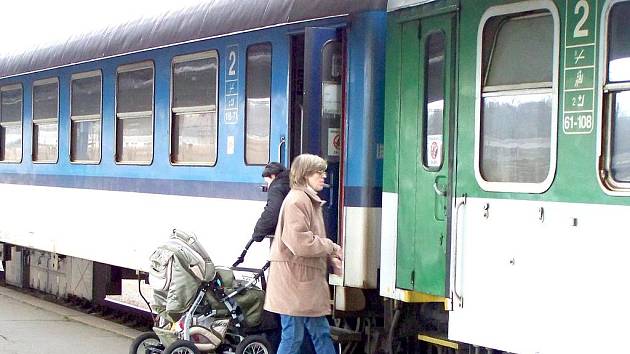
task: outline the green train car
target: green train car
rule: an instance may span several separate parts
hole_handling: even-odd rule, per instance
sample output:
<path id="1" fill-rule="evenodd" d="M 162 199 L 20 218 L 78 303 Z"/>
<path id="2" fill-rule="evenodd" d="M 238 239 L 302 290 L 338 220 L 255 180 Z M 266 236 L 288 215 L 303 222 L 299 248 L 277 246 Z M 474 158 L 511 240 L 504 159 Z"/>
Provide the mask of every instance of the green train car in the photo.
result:
<path id="1" fill-rule="evenodd" d="M 390 0 L 388 4 L 381 253 L 379 295 L 391 299 L 388 326 L 400 328 L 398 338 L 415 332 L 422 345 L 406 351 L 439 352 L 593 353 L 624 352 L 630 303 L 625 300 L 630 278 L 630 13 L 629 0 L 446 0 L 438 1 Z"/>

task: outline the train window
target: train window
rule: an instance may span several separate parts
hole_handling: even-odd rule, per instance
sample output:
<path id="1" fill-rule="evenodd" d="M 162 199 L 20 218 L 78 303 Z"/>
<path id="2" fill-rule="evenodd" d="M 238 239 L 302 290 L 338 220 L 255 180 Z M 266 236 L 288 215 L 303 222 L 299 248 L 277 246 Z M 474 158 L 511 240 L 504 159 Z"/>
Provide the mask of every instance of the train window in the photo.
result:
<path id="1" fill-rule="evenodd" d="M 553 68 L 553 20 L 550 14 L 509 18 L 497 23 L 494 28 L 488 27 L 484 32 L 493 38 L 494 45 L 483 48 L 489 50 L 489 62 L 485 63 L 486 71 L 485 84 L 486 88 L 504 85 L 512 86 L 519 84 L 530 84 L 527 86 L 536 86 L 551 87 Z M 541 55 L 530 55 L 535 52 Z"/>
<path id="2" fill-rule="evenodd" d="M 616 3 L 611 9 L 608 24 L 609 41 L 608 45 L 609 49 L 608 58 L 608 82 L 630 82 L 630 30 L 627 25 L 627 20 L 630 15 L 630 2 Z"/>
<path id="3" fill-rule="evenodd" d="M 154 71 L 152 62 L 145 62 L 118 67 L 117 71 L 116 114 L 116 163 L 151 164 L 153 156 L 153 93 Z"/>
<path id="4" fill-rule="evenodd" d="M 71 88 L 71 136 L 70 157 L 72 162 L 87 163 L 99 163 L 101 156 L 101 98 L 102 82 L 100 70 L 91 72 L 81 73 L 72 75 Z"/>
<path id="5" fill-rule="evenodd" d="M 21 162 L 22 156 L 22 114 L 23 92 L 21 84 L 16 84 L 0 88 L 0 162 Z"/>
<path id="6" fill-rule="evenodd" d="M 321 51 L 321 83 L 322 87 L 321 91 L 320 124 L 320 148 L 323 154 L 323 158 L 329 163 L 338 163 L 340 159 L 341 128 L 343 105 L 343 96 L 342 82 L 344 67 L 342 50 L 342 44 L 340 40 L 328 40 L 323 47 Z"/>
<path id="7" fill-rule="evenodd" d="M 265 164 L 269 162 L 271 111 L 270 99 L 271 93 L 271 68 L 272 48 L 270 43 L 250 45 L 247 49 L 246 86 L 245 150 L 245 160 L 246 164 Z"/>
<path id="8" fill-rule="evenodd" d="M 175 57 L 172 66 L 172 108 L 171 131 L 171 162 L 175 164 L 191 164 L 214 165 L 217 159 L 217 95 L 218 57 L 216 51 L 207 52 Z"/>
<path id="9" fill-rule="evenodd" d="M 58 117 L 59 87 L 57 78 L 34 81 L 33 88 L 32 98 L 33 112 L 33 148 L 32 152 L 33 162 L 50 163 L 56 162 L 58 157 Z"/>
<path id="10" fill-rule="evenodd" d="M 609 142 L 605 149 L 607 164 L 604 169 L 608 180 L 606 181 L 612 188 L 630 188 L 630 71 L 630 28 L 627 24 L 627 20 L 630 16 L 630 1 L 615 3 L 610 9 L 608 21 L 608 49 L 606 82 L 604 86 L 604 90 L 606 105 L 606 135 Z"/>
<path id="11" fill-rule="evenodd" d="M 485 190 L 502 191 L 542 192 L 550 186 L 555 169 L 555 135 L 557 124 L 554 118 L 557 108 L 558 18 L 554 7 L 545 10 L 535 8 L 523 13 L 491 13 L 482 24 L 480 76 L 479 82 L 481 94 L 477 119 L 476 172 L 479 183 Z"/>
<path id="12" fill-rule="evenodd" d="M 425 70 L 426 74 L 425 87 L 425 98 L 423 119 L 424 137 L 425 144 L 423 146 L 423 160 L 424 166 L 430 169 L 440 168 L 442 164 L 442 158 L 444 98 L 444 86 L 445 74 L 444 70 L 445 42 L 445 36 L 443 32 L 437 32 L 429 35 L 426 41 Z"/>

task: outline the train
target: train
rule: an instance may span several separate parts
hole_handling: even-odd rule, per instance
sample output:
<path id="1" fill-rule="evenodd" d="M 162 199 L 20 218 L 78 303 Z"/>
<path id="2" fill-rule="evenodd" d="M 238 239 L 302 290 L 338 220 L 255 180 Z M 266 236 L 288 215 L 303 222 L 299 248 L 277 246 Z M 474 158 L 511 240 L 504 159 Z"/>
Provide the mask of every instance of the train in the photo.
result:
<path id="1" fill-rule="evenodd" d="M 630 306 L 623 301 L 627 280 L 625 218 L 630 210 L 630 146 L 626 141 L 630 111 L 630 30 L 625 24 L 630 14 L 630 0 L 436 0 L 291 1 L 217 0 L 90 34 L 57 45 L 2 57 L 0 64 L 0 247 L 7 283 L 97 301 L 121 291 L 121 281 L 146 273 L 148 255 L 174 228 L 195 231 L 217 264 L 231 264 L 247 241 L 264 205 L 260 174 L 269 161 L 287 164 L 300 153 L 318 154 L 328 161 L 325 220 L 328 236 L 344 247 L 344 275 L 328 279 L 334 290 L 334 320 L 344 352 L 385 353 L 593 353 L 621 351 Z M 255 244 L 246 263 L 252 267 L 265 261 L 269 243 Z"/>

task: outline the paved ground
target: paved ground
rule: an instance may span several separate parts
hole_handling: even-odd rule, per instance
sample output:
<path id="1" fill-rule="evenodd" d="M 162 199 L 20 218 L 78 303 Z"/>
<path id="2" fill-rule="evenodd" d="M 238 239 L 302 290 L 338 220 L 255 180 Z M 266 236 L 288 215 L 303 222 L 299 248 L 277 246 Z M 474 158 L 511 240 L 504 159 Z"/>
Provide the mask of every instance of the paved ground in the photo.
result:
<path id="1" fill-rule="evenodd" d="M 140 333 L 136 330 L 36 298 L 4 287 L 0 287 L 0 354 L 121 354 L 128 353 L 129 346 L 133 338 Z"/>

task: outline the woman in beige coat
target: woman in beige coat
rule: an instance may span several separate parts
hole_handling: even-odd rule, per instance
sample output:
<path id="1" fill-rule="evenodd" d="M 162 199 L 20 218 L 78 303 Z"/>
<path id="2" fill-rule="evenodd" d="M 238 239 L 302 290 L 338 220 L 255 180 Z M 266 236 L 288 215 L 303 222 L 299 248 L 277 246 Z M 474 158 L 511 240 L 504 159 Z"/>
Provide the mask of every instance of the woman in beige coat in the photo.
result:
<path id="1" fill-rule="evenodd" d="M 290 174 L 291 190 L 285 199 L 281 210 L 270 255 L 271 264 L 264 309 L 281 315 L 282 335 L 277 354 L 294 354 L 298 352 L 304 337 L 305 328 L 308 333 L 318 354 L 334 354 L 335 350 L 330 334 L 330 328 L 326 318 L 331 312 L 330 295 L 327 277 L 329 264 L 339 271 L 342 255 L 341 248 L 326 237 L 322 211 L 323 202 L 316 193 L 323 189 L 327 165 L 324 159 L 314 155 L 302 154 L 293 161 Z"/>

